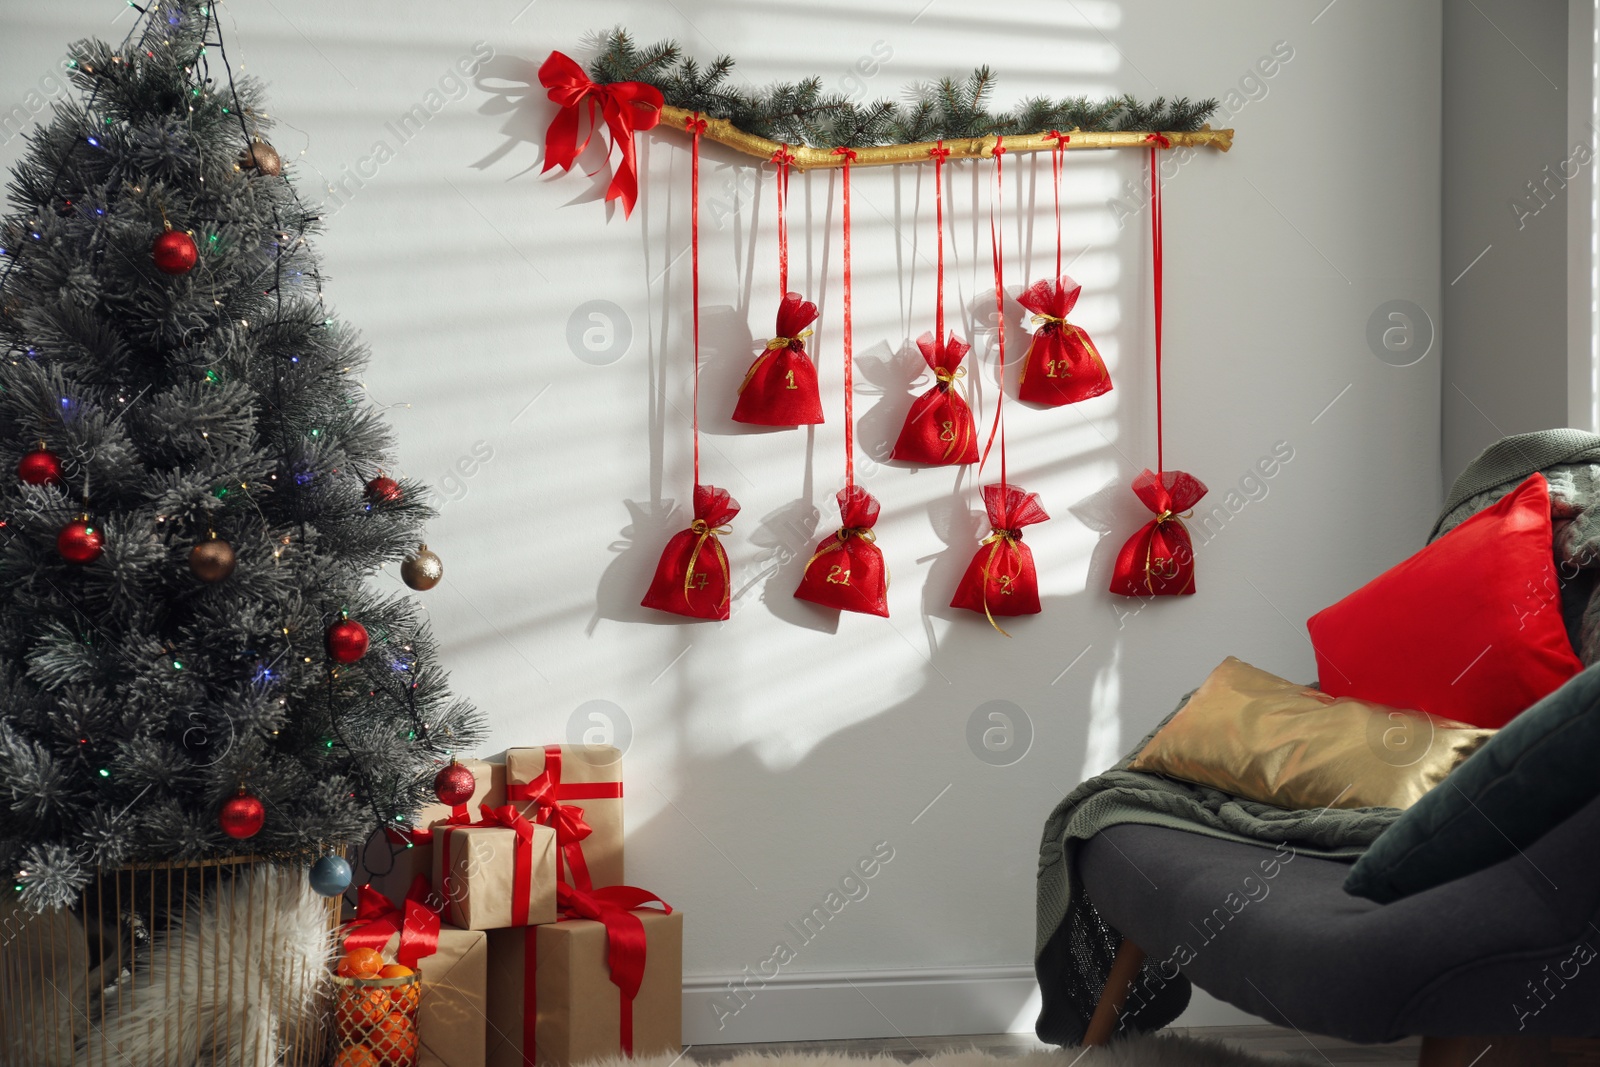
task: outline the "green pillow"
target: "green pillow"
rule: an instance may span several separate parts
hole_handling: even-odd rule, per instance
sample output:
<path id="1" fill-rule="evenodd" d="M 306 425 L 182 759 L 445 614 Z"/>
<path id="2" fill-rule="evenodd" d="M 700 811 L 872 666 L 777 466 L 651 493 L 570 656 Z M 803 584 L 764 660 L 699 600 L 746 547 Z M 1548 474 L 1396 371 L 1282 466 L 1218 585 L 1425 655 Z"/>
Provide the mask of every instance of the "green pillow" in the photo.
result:
<path id="1" fill-rule="evenodd" d="M 1354 866 L 1344 885 L 1346 892 L 1385 904 L 1482 870 L 1522 851 L 1600 794 L 1600 666 L 1590 666 L 1512 720 L 1440 784 L 1427 793 L 1388 828 Z"/>

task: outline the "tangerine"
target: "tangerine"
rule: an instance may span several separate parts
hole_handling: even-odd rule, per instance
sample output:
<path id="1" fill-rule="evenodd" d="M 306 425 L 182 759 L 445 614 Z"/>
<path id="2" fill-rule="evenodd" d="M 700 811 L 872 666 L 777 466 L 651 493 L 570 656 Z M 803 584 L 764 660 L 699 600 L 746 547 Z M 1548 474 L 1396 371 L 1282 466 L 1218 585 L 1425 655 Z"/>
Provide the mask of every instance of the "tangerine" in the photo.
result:
<path id="1" fill-rule="evenodd" d="M 350 1036 L 360 1036 L 382 1024 L 390 1010 L 390 999 L 385 989 L 346 988 L 340 991 L 337 1009 L 337 1019 L 340 1033 Z"/>
<path id="2" fill-rule="evenodd" d="M 357 948 L 349 951 L 342 959 L 337 972 L 341 976 L 367 979 L 377 977 L 384 966 L 382 956 L 377 950 L 369 948 Z"/>
<path id="3" fill-rule="evenodd" d="M 365 1045 L 355 1045 L 340 1050 L 337 1054 L 334 1061 L 334 1067 L 383 1067 L 381 1061 L 371 1048 Z"/>
<path id="4" fill-rule="evenodd" d="M 380 1059 L 382 1067 L 411 1067 L 415 1062 L 418 1046 L 417 1032 L 410 1019 L 399 1013 L 390 1013 L 372 1035 L 371 1044 Z"/>

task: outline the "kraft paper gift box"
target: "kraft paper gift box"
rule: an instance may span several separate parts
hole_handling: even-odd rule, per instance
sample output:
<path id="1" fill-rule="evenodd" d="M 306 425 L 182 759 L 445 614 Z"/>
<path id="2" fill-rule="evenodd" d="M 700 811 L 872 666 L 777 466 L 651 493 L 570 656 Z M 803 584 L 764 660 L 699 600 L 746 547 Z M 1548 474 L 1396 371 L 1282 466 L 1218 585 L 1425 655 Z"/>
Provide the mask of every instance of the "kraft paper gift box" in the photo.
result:
<path id="1" fill-rule="evenodd" d="M 386 962 L 401 962 L 415 969 L 421 978 L 417 1020 L 419 1047 L 417 1067 L 483 1067 L 486 1051 L 486 1033 L 488 944 L 486 932 L 465 930 L 439 922 L 437 912 L 429 907 L 430 887 L 424 878 L 397 907 L 370 890 L 362 896 L 356 920 L 347 928 L 345 947 L 378 947 Z"/>
<path id="2" fill-rule="evenodd" d="M 532 1064 L 568 1065 L 624 1054 L 622 1035 L 624 1005 L 621 991 L 607 970 L 607 927 L 601 922 L 577 918 L 520 930 L 489 931 L 489 1018 L 486 1067 L 525 1067 Z M 631 1005 L 632 1055 L 640 1057 L 682 1051 L 682 914 L 645 909 L 632 910 L 644 927 L 647 948 L 643 976 Z"/>
<path id="3" fill-rule="evenodd" d="M 493 814 L 510 824 L 436 825 L 434 829 L 432 880 L 444 920 L 463 929 L 484 930 L 555 922 L 556 915 L 555 832 L 548 827 L 533 825 L 506 807 Z"/>
<path id="4" fill-rule="evenodd" d="M 505 766 L 480 760 L 464 759 L 459 762 L 473 771 L 477 788 L 469 804 L 452 807 L 437 803 L 426 805 L 419 812 L 413 827 L 398 826 L 377 830 L 363 846 L 355 866 L 352 888 L 369 884 L 397 906 L 403 902 L 417 876 L 432 877 L 432 823 L 452 819 L 469 824 L 484 805 L 497 809 L 505 804 Z"/>
<path id="5" fill-rule="evenodd" d="M 557 874 L 566 882 L 582 890 L 624 884 L 622 752 L 610 745 L 552 745 L 541 748 L 512 748 L 506 754 L 506 791 L 508 802 L 535 823 L 552 826 L 558 834 Z"/>

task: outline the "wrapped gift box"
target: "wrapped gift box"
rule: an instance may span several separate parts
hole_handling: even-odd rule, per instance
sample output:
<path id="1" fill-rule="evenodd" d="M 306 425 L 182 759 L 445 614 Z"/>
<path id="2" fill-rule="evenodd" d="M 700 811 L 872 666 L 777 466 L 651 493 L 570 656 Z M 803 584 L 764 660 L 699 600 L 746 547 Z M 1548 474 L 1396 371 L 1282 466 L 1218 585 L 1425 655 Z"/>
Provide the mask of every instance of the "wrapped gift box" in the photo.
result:
<path id="1" fill-rule="evenodd" d="M 515 748 L 507 751 L 505 768 L 507 800 L 532 821 L 555 828 L 558 834 L 558 870 L 564 882 L 585 889 L 624 884 L 622 756 L 616 747 L 603 745 L 553 745 L 540 748 Z"/>
<path id="2" fill-rule="evenodd" d="M 622 1054 L 622 994 L 608 971 L 606 926 L 597 921 L 577 918 L 520 930 L 490 930 L 487 1067 L 523 1067 L 532 1063 L 569 1065 Z M 633 1055 L 639 1057 L 681 1051 L 682 979 L 682 914 L 640 909 L 633 911 L 643 925 L 646 937 L 646 958 L 638 994 L 631 1003 Z"/>
<path id="3" fill-rule="evenodd" d="M 534 825 L 518 818 L 519 828 L 502 825 L 434 826 L 432 882 L 445 922 L 469 930 L 484 930 L 554 922 L 556 917 L 555 831 L 547 827 Z M 502 808 L 503 817 L 514 818 L 509 808 Z"/>

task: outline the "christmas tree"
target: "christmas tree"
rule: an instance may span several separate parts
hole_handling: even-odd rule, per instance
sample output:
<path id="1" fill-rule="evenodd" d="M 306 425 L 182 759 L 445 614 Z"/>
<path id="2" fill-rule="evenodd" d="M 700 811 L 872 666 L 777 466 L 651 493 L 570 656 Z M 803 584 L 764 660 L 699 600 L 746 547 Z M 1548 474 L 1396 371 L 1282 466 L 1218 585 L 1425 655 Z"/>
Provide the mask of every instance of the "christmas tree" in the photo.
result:
<path id="1" fill-rule="evenodd" d="M 414 600 L 365 586 L 378 567 L 415 553 L 430 510 L 420 484 L 389 476 L 391 436 L 358 382 L 366 353 L 357 335 L 330 315 L 309 241 L 319 225 L 270 143 L 259 84 L 233 75 L 214 10 L 201 0 L 150 3 L 121 45 L 80 41 L 69 54 L 79 99 L 58 105 L 52 123 L 36 130 L 9 187 L 9 213 L 0 229 L 0 766 L 0 864 L 31 908 L 69 904 L 94 873 L 135 861 L 181 860 L 245 853 L 301 859 L 363 838 L 379 823 L 404 819 L 425 800 L 440 764 L 480 735 L 474 709 L 451 696 Z"/>

